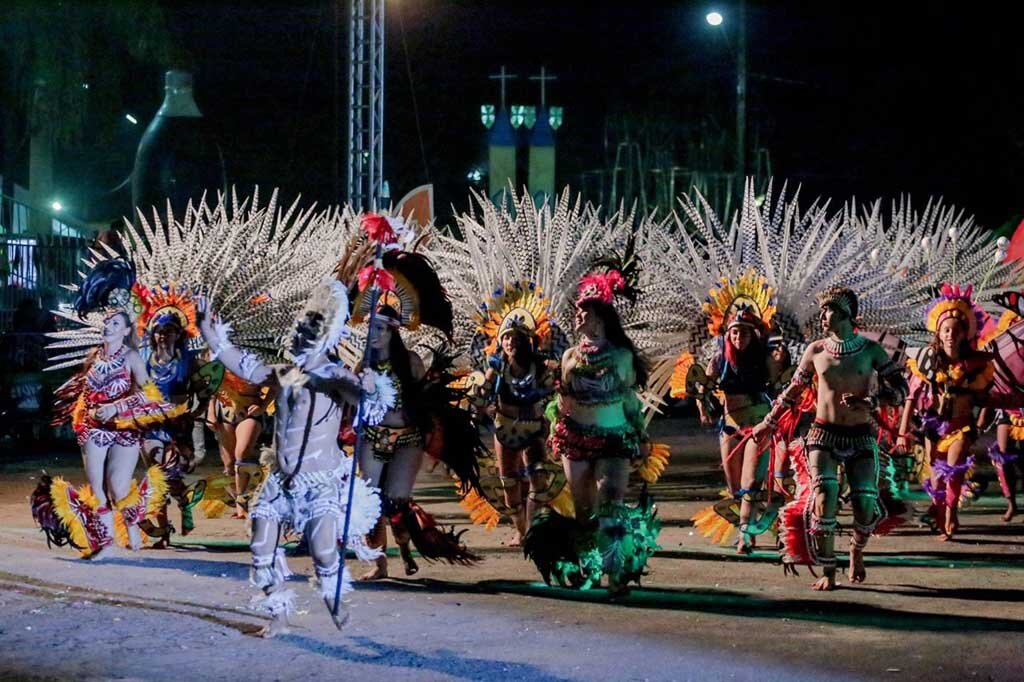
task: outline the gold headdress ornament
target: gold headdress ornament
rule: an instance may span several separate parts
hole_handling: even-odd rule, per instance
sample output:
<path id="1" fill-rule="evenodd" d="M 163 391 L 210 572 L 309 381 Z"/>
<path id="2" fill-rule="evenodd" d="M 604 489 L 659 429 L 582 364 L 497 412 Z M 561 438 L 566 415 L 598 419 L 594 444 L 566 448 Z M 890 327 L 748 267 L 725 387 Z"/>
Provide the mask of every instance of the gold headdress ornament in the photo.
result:
<path id="1" fill-rule="evenodd" d="M 503 288 L 499 287 L 485 302 L 481 303 L 475 317 L 478 333 L 487 341 L 483 352 L 488 355 L 495 353 L 501 337 L 510 332 L 521 332 L 532 338 L 536 339 L 539 346 L 546 347 L 551 342 L 552 330 L 550 312 L 550 303 L 541 290 L 534 282 L 520 281 Z"/>
<path id="2" fill-rule="evenodd" d="M 147 287 L 137 286 L 136 290 L 141 306 L 141 311 L 135 322 L 137 333 L 141 339 L 151 334 L 156 327 L 173 320 L 180 326 L 188 338 L 198 338 L 199 332 L 196 322 L 196 308 L 192 290 L 187 284 L 171 284 L 166 286 L 156 287 Z"/>
<path id="3" fill-rule="evenodd" d="M 984 328 L 989 316 L 972 299 L 973 285 L 968 285 L 963 288 L 956 284 L 943 283 L 940 290 L 940 295 L 932 301 L 926 312 L 926 325 L 929 332 L 937 333 L 942 322 L 947 319 L 957 319 L 963 324 L 968 339 L 973 344 L 977 339 L 979 332 Z"/>
<path id="4" fill-rule="evenodd" d="M 714 336 L 720 336 L 730 327 L 738 325 L 748 325 L 759 331 L 764 331 L 769 327 L 776 311 L 772 289 L 766 282 L 766 278 L 756 274 L 753 270 L 749 270 L 734 282 L 725 277 L 721 278 L 720 283 L 710 290 L 702 308 L 708 318 L 708 330 Z"/>

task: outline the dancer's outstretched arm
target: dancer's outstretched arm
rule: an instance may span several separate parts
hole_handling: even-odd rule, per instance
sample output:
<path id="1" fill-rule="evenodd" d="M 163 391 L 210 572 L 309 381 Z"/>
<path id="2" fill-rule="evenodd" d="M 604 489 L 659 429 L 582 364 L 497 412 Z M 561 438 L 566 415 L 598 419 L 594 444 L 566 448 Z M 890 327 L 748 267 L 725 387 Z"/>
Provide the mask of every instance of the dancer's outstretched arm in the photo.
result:
<path id="1" fill-rule="evenodd" d="M 209 301 L 206 297 L 197 297 L 197 314 L 200 332 L 211 350 L 211 361 L 220 360 L 227 369 L 250 383 L 259 385 L 276 384 L 276 375 L 272 368 L 264 363 L 254 354 L 240 350 L 232 344 L 229 337 L 230 325 L 220 321 L 210 306 Z"/>

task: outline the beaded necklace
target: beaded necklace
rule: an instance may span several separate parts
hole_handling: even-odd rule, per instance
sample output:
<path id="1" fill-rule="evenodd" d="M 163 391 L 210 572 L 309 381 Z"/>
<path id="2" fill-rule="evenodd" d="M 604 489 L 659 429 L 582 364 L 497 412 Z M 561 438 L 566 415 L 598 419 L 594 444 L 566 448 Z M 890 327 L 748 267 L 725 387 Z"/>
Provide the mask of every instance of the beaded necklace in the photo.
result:
<path id="1" fill-rule="evenodd" d="M 844 340 L 838 340 L 831 336 L 827 337 L 824 341 L 824 345 L 826 350 L 831 356 L 839 358 L 853 355 L 858 353 L 864 349 L 868 341 L 867 337 L 856 334 L 849 338 Z"/>

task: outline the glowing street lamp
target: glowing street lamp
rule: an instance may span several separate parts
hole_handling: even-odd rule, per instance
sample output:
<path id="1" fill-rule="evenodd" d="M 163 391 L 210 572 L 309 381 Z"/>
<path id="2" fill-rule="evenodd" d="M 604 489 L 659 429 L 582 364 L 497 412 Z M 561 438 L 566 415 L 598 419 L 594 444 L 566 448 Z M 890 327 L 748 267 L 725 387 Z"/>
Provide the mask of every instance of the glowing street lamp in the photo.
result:
<path id="1" fill-rule="evenodd" d="M 51 209 L 55 212 L 59 212 L 63 210 L 64 207 L 61 201 L 57 200 L 53 200 L 50 205 Z"/>
<path id="2" fill-rule="evenodd" d="M 746 101 L 747 79 L 747 62 L 746 13 L 745 0 L 738 0 L 737 7 L 737 15 L 735 21 L 737 37 L 736 63 L 737 67 L 736 93 L 736 172 L 739 180 L 738 185 L 740 193 L 745 183 L 746 169 Z M 717 11 L 709 11 L 704 18 L 711 27 L 720 27 L 724 21 L 723 15 Z"/>

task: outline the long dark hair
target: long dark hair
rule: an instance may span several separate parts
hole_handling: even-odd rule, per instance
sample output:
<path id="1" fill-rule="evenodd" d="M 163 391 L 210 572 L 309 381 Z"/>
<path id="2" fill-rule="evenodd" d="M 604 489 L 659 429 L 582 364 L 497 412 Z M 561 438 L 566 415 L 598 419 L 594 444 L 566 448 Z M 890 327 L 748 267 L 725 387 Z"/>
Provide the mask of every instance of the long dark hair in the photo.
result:
<path id="1" fill-rule="evenodd" d="M 388 346 L 389 360 L 393 372 L 401 383 L 403 392 L 411 391 L 415 384 L 416 380 L 412 373 L 409 351 L 404 343 L 398 327 L 390 326 L 391 333 Z M 378 319 L 396 320 L 400 318 L 399 312 L 389 305 L 381 305 L 377 311 Z M 405 404 L 409 406 L 409 401 L 405 399 Z"/>
<path id="2" fill-rule="evenodd" d="M 520 346 L 525 366 L 531 368 L 537 363 L 540 357 L 537 347 L 537 338 L 520 331 L 510 331 L 505 334 L 515 334 L 521 336 L 525 342 Z M 498 346 L 498 350 L 501 355 L 505 357 L 506 362 L 510 362 L 514 359 L 506 353 L 501 345 L 501 340 L 499 337 Z"/>
<path id="3" fill-rule="evenodd" d="M 627 349 L 631 353 L 633 360 L 633 366 L 636 377 L 636 383 L 638 387 L 645 389 L 649 375 L 648 363 L 624 330 L 619 314 L 613 305 L 594 301 L 584 302 L 580 307 L 596 313 L 603 323 L 605 328 L 605 339 L 614 346 Z"/>

